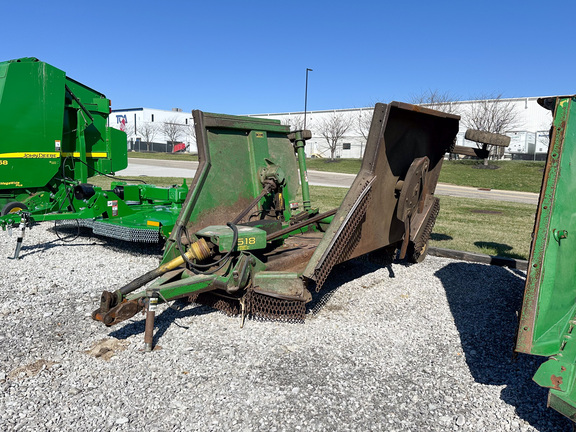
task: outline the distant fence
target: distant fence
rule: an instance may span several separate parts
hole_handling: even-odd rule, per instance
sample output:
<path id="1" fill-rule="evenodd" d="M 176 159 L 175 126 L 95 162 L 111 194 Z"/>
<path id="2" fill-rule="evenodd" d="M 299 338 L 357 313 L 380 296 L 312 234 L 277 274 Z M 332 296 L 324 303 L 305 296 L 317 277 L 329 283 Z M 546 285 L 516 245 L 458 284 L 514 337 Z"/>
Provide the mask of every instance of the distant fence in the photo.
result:
<path id="1" fill-rule="evenodd" d="M 151 143 L 144 142 L 139 139 L 132 140 L 132 139 L 128 141 L 128 151 L 143 152 L 148 152 L 173 153 L 175 146 L 177 151 L 181 150 L 183 143 L 165 143 L 149 142 Z M 185 150 L 185 144 L 184 146 L 184 152 Z"/>

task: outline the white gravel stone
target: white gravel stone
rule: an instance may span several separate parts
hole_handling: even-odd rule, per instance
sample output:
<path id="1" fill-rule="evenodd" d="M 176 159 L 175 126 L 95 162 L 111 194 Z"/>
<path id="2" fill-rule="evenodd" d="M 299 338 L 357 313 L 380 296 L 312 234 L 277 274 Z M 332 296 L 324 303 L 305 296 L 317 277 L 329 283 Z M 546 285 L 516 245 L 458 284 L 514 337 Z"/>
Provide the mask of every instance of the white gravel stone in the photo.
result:
<path id="1" fill-rule="evenodd" d="M 525 275 L 519 271 L 430 257 L 417 266 L 396 263 L 384 268 L 360 259 L 334 269 L 322 294 L 316 296 L 304 325 L 247 320 L 242 330 L 239 318 L 231 318 L 203 307 L 180 304 L 179 312 L 160 305 L 156 322 L 157 344 L 163 348 L 150 353 L 142 353 L 144 320 L 141 314 L 110 329 L 90 319 L 103 289 L 113 290 L 157 266 L 162 254 L 159 247 L 131 244 L 92 237 L 79 237 L 70 243 L 57 242 L 51 223 L 44 223 L 27 232 L 19 261 L 5 260 L 1 269 L 0 348 L 0 430 L 126 430 L 187 431 L 206 430 L 289 431 L 366 430 L 379 431 L 497 431 L 502 430 L 547 431 L 570 430 L 570 421 L 546 406 L 546 392 L 530 380 L 543 358 L 522 355 L 511 361 L 517 312 L 521 303 Z M 97 342 L 112 338 L 109 360 L 86 354 Z M 0 257 L 13 256 L 15 238 L 0 234 Z"/>

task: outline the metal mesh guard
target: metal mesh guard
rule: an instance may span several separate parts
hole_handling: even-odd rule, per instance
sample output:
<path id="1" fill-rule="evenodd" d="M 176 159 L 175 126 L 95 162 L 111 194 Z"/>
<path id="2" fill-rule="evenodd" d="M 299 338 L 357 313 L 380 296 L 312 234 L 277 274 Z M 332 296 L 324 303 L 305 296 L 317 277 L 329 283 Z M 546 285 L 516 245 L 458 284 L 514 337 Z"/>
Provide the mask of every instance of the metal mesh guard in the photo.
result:
<path id="1" fill-rule="evenodd" d="M 435 199 L 432 207 L 429 213 L 426 225 L 420 237 L 415 240 L 415 251 L 419 254 L 424 248 L 427 244 L 431 236 L 440 208 L 440 204 L 438 199 Z"/>
<path id="2" fill-rule="evenodd" d="M 261 294 L 250 290 L 247 294 L 246 300 L 249 312 L 252 318 L 258 320 L 262 320 L 279 321 L 293 323 L 303 323 L 306 311 L 306 304 L 304 301 L 280 299 Z"/>
<path id="3" fill-rule="evenodd" d="M 132 228 L 113 224 L 94 221 L 92 227 L 94 234 L 126 241 L 130 242 L 153 243 L 158 243 L 160 240 L 160 235 L 159 230 L 146 229 Z"/>
<path id="4" fill-rule="evenodd" d="M 217 295 L 210 292 L 203 293 L 193 293 L 188 296 L 188 301 L 195 304 L 207 306 L 218 310 L 224 313 L 229 316 L 234 316 L 240 314 L 239 304 L 238 300 L 222 297 Z"/>
<path id="5" fill-rule="evenodd" d="M 244 298 L 247 313 L 251 319 L 266 321 L 278 321 L 292 323 L 303 323 L 306 311 L 306 305 L 304 301 L 290 300 L 275 298 L 257 293 L 250 289 L 246 294 Z M 239 299 L 234 299 L 220 296 L 214 293 L 208 292 L 188 296 L 188 301 L 196 304 L 200 304 L 208 306 L 218 310 L 229 316 L 239 315 L 241 311 Z"/>
<path id="6" fill-rule="evenodd" d="M 363 189 L 364 194 L 359 197 L 360 201 L 342 228 L 323 262 L 314 270 L 314 279 L 316 282 L 316 292 L 320 291 L 328 275 L 334 266 L 342 262 L 346 261 L 359 242 L 361 235 L 361 229 L 368 205 L 371 199 L 371 189 L 365 190 L 371 186 L 371 182 L 368 182 Z"/>

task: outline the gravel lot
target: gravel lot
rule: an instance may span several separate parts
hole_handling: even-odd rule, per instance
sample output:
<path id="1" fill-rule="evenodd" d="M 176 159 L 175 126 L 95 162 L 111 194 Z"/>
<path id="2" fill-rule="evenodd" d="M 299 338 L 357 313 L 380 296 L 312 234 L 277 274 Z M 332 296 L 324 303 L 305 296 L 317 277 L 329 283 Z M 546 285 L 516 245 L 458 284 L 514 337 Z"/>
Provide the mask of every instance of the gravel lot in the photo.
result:
<path id="1" fill-rule="evenodd" d="M 28 231 L 19 261 L 10 261 L 16 238 L 0 234 L 1 283 L 3 296 L 0 305 L 0 430 L 44 431 L 70 430 L 87 431 L 136 430 L 159 431 L 201 430 L 276 431 L 372 430 L 397 431 L 570 431 L 572 423 L 546 406 L 546 392 L 530 380 L 542 358 L 522 355 L 512 361 L 517 310 L 520 306 L 525 275 L 519 271 L 432 257 L 415 267 L 397 263 L 383 268 L 365 261 L 354 261 L 335 270 L 304 325 L 250 321 L 240 330 L 240 321 L 206 308 L 176 303 L 177 311 L 163 306 L 156 322 L 156 337 L 161 349 L 147 354 L 142 352 L 144 323 L 142 316 L 109 329 L 89 318 L 103 289 L 114 289 L 156 266 L 161 255 L 158 247 L 134 245 L 86 236 L 65 244 L 58 240 L 49 222 Z M 105 338 L 109 344 L 107 355 L 96 357 L 86 352 Z M 99 354 L 107 350 L 99 345 Z"/>

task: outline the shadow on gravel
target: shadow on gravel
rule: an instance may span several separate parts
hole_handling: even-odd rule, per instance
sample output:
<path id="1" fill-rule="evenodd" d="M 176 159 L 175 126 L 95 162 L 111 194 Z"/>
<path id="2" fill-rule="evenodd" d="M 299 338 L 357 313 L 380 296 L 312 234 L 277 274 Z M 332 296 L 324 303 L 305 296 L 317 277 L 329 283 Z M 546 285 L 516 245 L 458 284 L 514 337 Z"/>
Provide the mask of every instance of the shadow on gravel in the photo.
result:
<path id="1" fill-rule="evenodd" d="M 555 411 L 546 407 L 547 391 L 533 382 L 532 378 L 538 366 L 547 359 L 541 357 L 522 355 L 513 360 L 513 351 L 517 326 L 517 312 L 521 307 L 524 285 L 524 275 L 521 271 L 500 267 L 461 262 L 449 264 L 435 273 L 443 284 L 456 327 L 459 333 L 467 364 L 475 381 L 485 385 L 505 386 L 501 393 L 502 400 L 515 407 L 517 414 L 539 431 L 546 432 L 572 430 L 570 421 Z"/>
<path id="2" fill-rule="evenodd" d="M 395 276 L 392 266 L 394 260 L 390 252 L 383 250 L 370 253 L 358 258 L 345 262 L 334 267 L 328 277 L 320 291 L 317 293 L 313 286 L 310 289 L 312 296 L 312 301 L 306 304 L 307 312 L 315 315 L 321 311 L 327 304 L 340 286 L 383 268 L 387 268 L 390 278 L 394 278 Z"/>
<path id="3" fill-rule="evenodd" d="M 203 315 L 219 311 L 215 309 L 207 306 L 199 305 L 195 305 L 183 300 L 177 300 L 168 308 L 155 317 L 155 327 L 153 343 L 155 346 L 172 324 L 185 329 L 189 328 L 178 323 L 178 320 L 191 317 Z M 136 335 L 140 335 L 144 338 L 145 320 L 144 315 L 137 315 L 143 318 L 124 325 L 113 332 L 111 332 L 109 336 L 119 339 L 126 339 L 131 336 Z"/>
<path id="4" fill-rule="evenodd" d="M 74 247 L 95 245 L 95 243 L 90 241 L 90 239 L 86 239 L 86 242 L 70 244 L 64 243 L 58 239 L 56 239 L 51 241 L 32 245 L 26 245 L 25 240 L 19 254 L 20 259 L 40 253 L 42 253 L 53 248 L 62 247 Z"/>
<path id="5" fill-rule="evenodd" d="M 20 253 L 20 258 L 22 258 L 47 251 L 53 248 L 57 248 L 61 247 L 66 248 L 84 246 L 104 247 L 116 251 L 132 253 L 157 254 L 162 254 L 163 242 L 157 243 L 136 243 L 105 237 L 95 236 L 89 228 L 79 227 L 81 228 L 66 226 L 59 226 L 48 229 L 48 231 L 53 233 L 55 238 L 47 242 L 34 244 L 26 243 L 33 241 L 33 236 L 25 236 L 24 240 Z"/>

